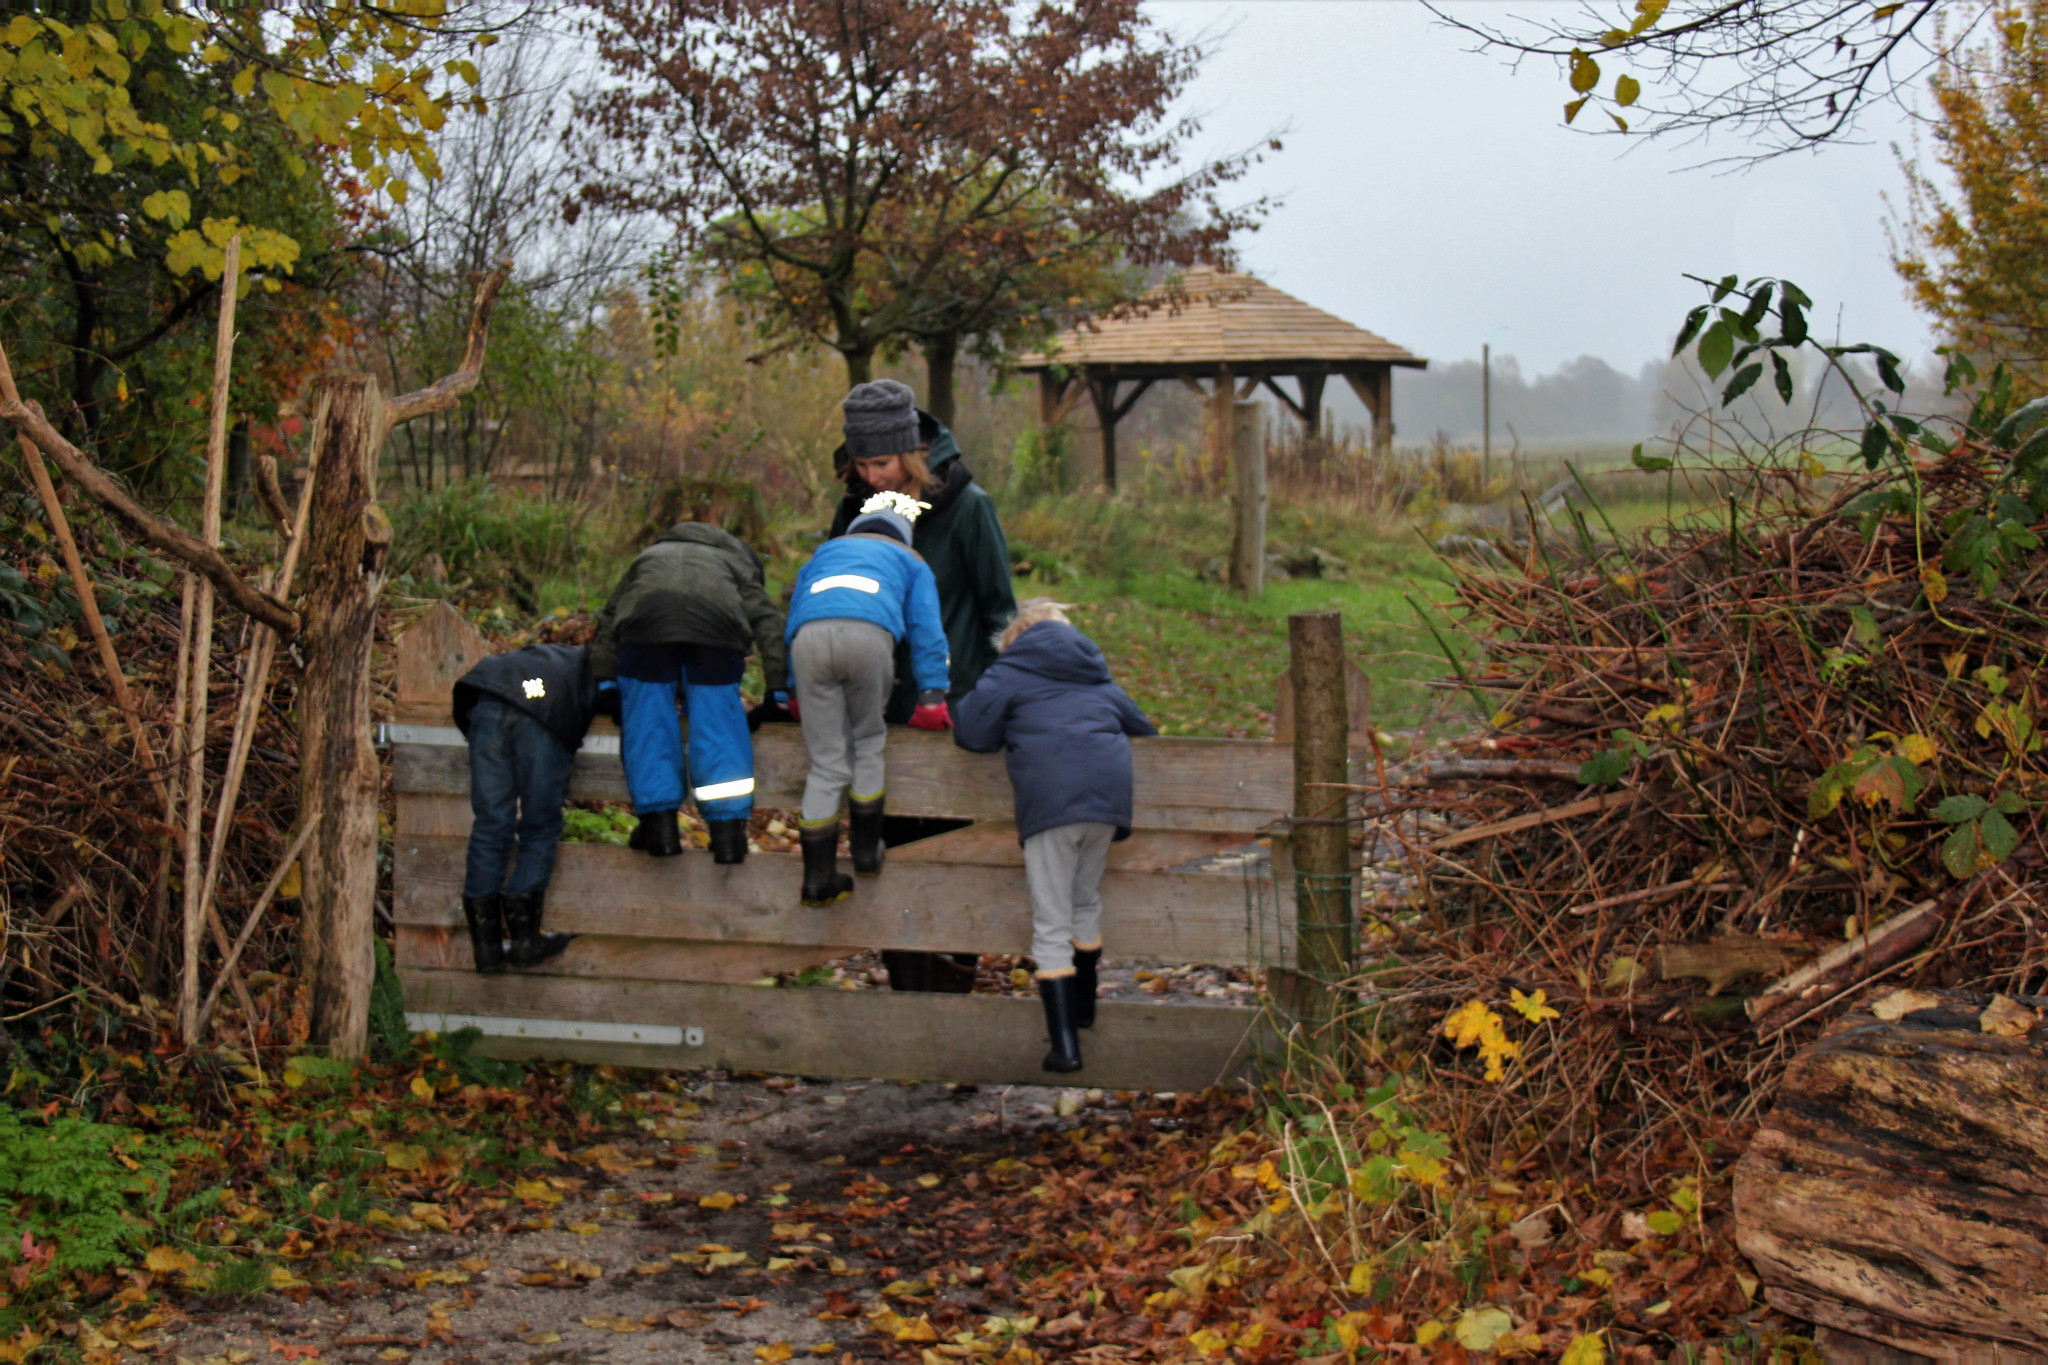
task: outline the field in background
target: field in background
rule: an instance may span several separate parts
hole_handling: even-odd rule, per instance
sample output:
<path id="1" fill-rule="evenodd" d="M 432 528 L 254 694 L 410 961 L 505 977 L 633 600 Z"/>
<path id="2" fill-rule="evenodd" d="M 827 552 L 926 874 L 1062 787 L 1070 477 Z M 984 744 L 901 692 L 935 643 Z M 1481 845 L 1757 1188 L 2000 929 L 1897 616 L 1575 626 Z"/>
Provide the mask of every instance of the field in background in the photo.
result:
<path id="1" fill-rule="evenodd" d="M 1219 582 L 1230 536 L 1228 499 L 1212 489 L 1181 487 L 1187 472 L 1142 462 L 1113 497 L 1096 488 L 1031 492 L 1028 463 L 996 491 L 1015 564 L 1017 597 L 1048 596 L 1072 605 L 1074 621 L 1100 643 L 1120 681 L 1168 734 L 1250 737 L 1270 735 L 1275 681 L 1287 662 L 1287 615 L 1298 610 L 1333 608 L 1343 612 L 1350 649 L 1373 680 L 1373 724 L 1406 744 L 1463 728 L 1477 718 L 1462 695 L 1439 684 L 1451 672 L 1443 646 L 1462 652 L 1464 636 L 1434 605 L 1446 599 L 1450 570 L 1432 548 L 1445 535 L 1501 536 L 1526 520 L 1522 492 L 1533 501 L 1571 479 L 1565 460 L 1580 470 L 1605 520 L 1573 492 L 1596 536 L 1610 522 L 1624 533 L 1690 508 L 1710 513 L 1716 492 L 1629 467 L 1627 450 L 1592 449 L 1497 465 L 1495 481 L 1482 489 L 1476 451 L 1409 451 L 1360 478 L 1332 468 L 1312 484 L 1278 458 L 1269 521 L 1269 550 L 1298 562 L 1318 550 L 1342 577 L 1299 576 L 1272 582 L 1259 599 L 1247 601 Z M 399 597 L 451 596 L 497 639 L 514 640 L 552 615 L 596 610 L 652 521 L 630 488 L 604 500 L 553 500 L 512 487 L 472 483 L 406 496 L 395 504 Z M 771 592 L 784 593 L 830 517 L 830 493 L 809 505 L 769 509 L 759 541 L 767 548 Z"/>

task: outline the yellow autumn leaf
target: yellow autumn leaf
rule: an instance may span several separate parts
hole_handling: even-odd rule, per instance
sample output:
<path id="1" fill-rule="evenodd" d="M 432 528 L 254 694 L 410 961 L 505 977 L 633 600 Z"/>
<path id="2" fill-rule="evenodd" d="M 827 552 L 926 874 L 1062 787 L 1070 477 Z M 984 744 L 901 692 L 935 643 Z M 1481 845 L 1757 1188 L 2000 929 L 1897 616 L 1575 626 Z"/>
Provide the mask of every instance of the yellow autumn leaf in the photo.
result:
<path id="1" fill-rule="evenodd" d="M 1202 1328 L 1188 1337 L 1188 1343 L 1204 1356 L 1219 1356 L 1230 1347 L 1229 1339 L 1212 1329 Z"/>
<path id="2" fill-rule="evenodd" d="M 1511 989 L 1511 1004 L 1515 1011 L 1531 1023 L 1541 1023 L 1547 1020 L 1561 1017 L 1559 1012 L 1546 1004 L 1546 991 L 1539 989 L 1527 997 L 1518 989 Z"/>
<path id="3" fill-rule="evenodd" d="M 1561 1365 L 1605 1365 L 1605 1350 L 1601 1332 L 1575 1336 L 1561 1357 Z"/>
<path id="4" fill-rule="evenodd" d="M 423 1076 L 416 1076 L 411 1080 L 409 1088 L 412 1094 L 424 1101 L 432 1101 L 435 1097 L 434 1085 Z"/>
<path id="5" fill-rule="evenodd" d="M 1454 1329 L 1454 1333 L 1459 1343 L 1469 1351 L 1487 1351 L 1512 1330 L 1513 1320 L 1508 1311 L 1492 1305 L 1481 1305 L 1468 1310 L 1461 1316 Z"/>
<path id="6" fill-rule="evenodd" d="M 602 1232 L 602 1225 L 595 1222 L 575 1222 L 567 1225 L 567 1230 L 579 1236 L 595 1236 Z"/>
<path id="7" fill-rule="evenodd" d="M 428 1157 L 428 1149 L 424 1146 L 400 1143 L 387 1144 L 383 1149 L 387 1167 L 394 1170 L 409 1172 L 419 1170 Z"/>
<path id="8" fill-rule="evenodd" d="M 277 896 L 281 900 L 295 900 L 301 897 L 303 889 L 302 873 L 300 860 L 293 860 L 280 883 Z"/>
<path id="9" fill-rule="evenodd" d="M 1898 741 L 1897 749 L 1898 755 L 1917 765 L 1928 763 L 1937 756 L 1938 747 L 1934 741 L 1926 735 L 1916 733 L 1906 735 Z"/>
<path id="10" fill-rule="evenodd" d="M 718 1192 L 701 1197 L 698 1202 L 700 1207 L 713 1210 L 726 1210 L 734 1207 L 736 1200 L 732 1194 L 724 1192 Z"/>
<path id="11" fill-rule="evenodd" d="M 524 1201 L 552 1204 L 561 1203 L 564 1196 L 541 1179 L 524 1179 L 515 1181 L 513 1185 L 513 1192 L 516 1197 Z"/>
<path id="12" fill-rule="evenodd" d="M 145 1259 L 146 1268 L 154 1274 L 187 1273 L 197 1265 L 197 1259 L 193 1254 L 160 1244 L 149 1251 Z"/>
<path id="13" fill-rule="evenodd" d="M 1417 1329 L 1415 1340 L 1418 1345 L 1429 1346 L 1441 1338 L 1446 1329 L 1442 1322 L 1433 1319 L 1423 1322 Z"/>
<path id="14" fill-rule="evenodd" d="M 791 1359 L 794 1354 L 792 1346 L 786 1342 L 778 1341 L 755 1347 L 753 1353 L 756 1360 L 764 1365 L 778 1365 Z"/>
<path id="15" fill-rule="evenodd" d="M 1476 1044 L 1485 1031 L 1489 1017 L 1496 1019 L 1481 1001 L 1475 998 L 1461 1006 L 1445 1021 L 1442 1035 L 1451 1040 L 1455 1047 L 1462 1049 Z"/>

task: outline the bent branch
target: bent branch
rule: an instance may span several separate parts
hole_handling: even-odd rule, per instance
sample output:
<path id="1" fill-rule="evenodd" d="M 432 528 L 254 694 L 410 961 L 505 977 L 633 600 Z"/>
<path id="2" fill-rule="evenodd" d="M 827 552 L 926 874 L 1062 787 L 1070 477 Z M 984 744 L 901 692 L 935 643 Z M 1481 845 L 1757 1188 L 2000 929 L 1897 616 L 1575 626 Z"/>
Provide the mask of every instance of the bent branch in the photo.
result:
<path id="1" fill-rule="evenodd" d="M 460 398 L 474 389 L 481 377 L 490 316 L 496 296 L 508 277 L 511 262 L 505 261 L 478 283 L 468 327 L 464 357 L 459 370 L 424 388 L 392 398 L 386 405 L 386 423 L 393 428 L 421 415 L 452 409 Z"/>
<path id="2" fill-rule="evenodd" d="M 49 425 L 38 405 L 16 401 L 0 403 L 0 414 L 62 469 L 66 477 L 110 510 L 145 542 L 191 566 L 210 580 L 229 602 L 256 620 L 288 637 L 297 633 L 300 623 L 299 614 L 271 595 L 250 585 L 213 546 L 136 503 L 110 476 Z"/>

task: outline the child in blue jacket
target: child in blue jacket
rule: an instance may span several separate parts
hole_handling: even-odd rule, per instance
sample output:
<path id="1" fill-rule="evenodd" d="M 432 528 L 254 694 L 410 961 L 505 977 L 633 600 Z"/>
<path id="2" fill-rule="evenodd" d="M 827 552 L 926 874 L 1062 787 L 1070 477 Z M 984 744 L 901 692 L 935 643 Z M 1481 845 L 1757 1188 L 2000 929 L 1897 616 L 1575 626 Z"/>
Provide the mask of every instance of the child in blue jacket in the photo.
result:
<path id="1" fill-rule="evenodd" d="M 885 705 L 894 686 L 896 643 L 907 636 L 918 699 L 909 725 L 928 730 L 948 729 L 949 658 L 933 572 L 910 546 L 913 525 L 923 505 L 900 493 L 882 492 L 867 500 L 845 535 L 825 542 L 798 574 L 786 622 L 793 706 L 803 730 L 810 765 L 798 823 L 804 870 L 801 898 L 805 906 L 823 906 L 850 895 L 853 881 L 836 870 L 840 802 L 849 797 L 853 870 L 869 877 L 881 871 L 884 794 Z"/>
<path id="2" fill-rule="evenodd" d="M 1100 884 L 1111 843 L 1129 837 L 1133 814 L 1133 767 L 1128 737 L 1156 735 L 1158 731 L 1112 677 L 1100 650 L 1047 598 L 1026 601 L 1000 639 L 1001 654 L 961 703 L 954 733 L 957 744 L 975 753 L 1005 750 L 1033 917 L 1032 953 L 1052 1046 L 1042 1065 L 1048 1071 L 1069 1072 L 1082 1068 L 1077 1029 L 1092 1027 L 1102 941 Z"/>

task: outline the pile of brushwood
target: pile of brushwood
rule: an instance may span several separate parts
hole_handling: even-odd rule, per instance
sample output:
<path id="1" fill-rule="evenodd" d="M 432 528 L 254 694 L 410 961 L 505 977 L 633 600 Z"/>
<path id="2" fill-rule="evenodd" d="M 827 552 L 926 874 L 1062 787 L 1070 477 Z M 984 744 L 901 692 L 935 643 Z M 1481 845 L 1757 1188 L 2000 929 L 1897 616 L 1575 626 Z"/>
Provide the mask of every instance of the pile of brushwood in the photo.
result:
<path id="1" fill-rule="evenodd" d="M 85 1026 L 72 1018 L 69 1003 L 169 1028 L 164 1004 L 177 996 L 184 826 L 182 743 L 172 718 L 180 704 L 179 675 L 193 632 L 181 620 L 181 582 L 177 569 L 121 538 L 112 525 L 85 511 L 71 524 L 156 765 L 141 761 L 105 675 L 56 541 L 35 496 L 23 487 L 0 502 L 0 707 L 0 1014 L 0 1049 L 35 1048 L 45 1024 L 64 1034 Z M 238 928 L 288 847 L 297 804 L 296 730 L 288 721 L 298 669 L 286 650 L 272 671 L 268 703 L 261 713 L 230 838 L 226 839 L 215 901 L 224 923 Z M 241 962 L 259 1018 L 244 1019 L 239 992 L 226 994 L 215 1020 L 234 1037 L 284 1044 L 291 1022 L 290 994 L 265 991 L 287 965 L 293 920 L 288 904 L 262 921 Z M 216 793 L 225 772 L 248 649 L 246 619 L 223 607 L 213 637 L 205 763 L 208 793 Z M 203 831 L 210 838 L 214 811 L 207 809 Z M 230 542 L 232 556 L 252 557 Z"/>
<path id="2" fill-rule="evenodd" d="M 1428 1029 L 1438 1118 L 1493 1164 L 1542 1148 L 1584 1170 L 1653 1150 L 1669 1135 L 1739 1134 L 1767 1110 L 1788 1057 L 1868 992 L 1929 984 L 1991 992 L 2039 991 L 2048 953 L 2037 911 L 2043 900 L 2041 709 L 2048 684 L 2048 560 L 2039 538 L 2048 500 L 2048 399 L 2014 409 L 2000 373 L 1966 415 L 1925 424 L 1892 414 L 1877 400 L 1848 474 L 1800 446 L 1750 465 L 1745 489 L 1718 508 L 1633 537 L 1616 534 L 1595 503 L 1575 510 L 1564 538 L 1530 537 L 1512 566 L 1461 569 L 1455 605 L 1482 647 L 1453 683 L 1477 698 L 1491 722 L 1428 778 L 1366 794 L 1365 806 L 1435 809 L 1444 824 L 1404 838 L 1422 901 L 1368 929 L 1368 942 L 1394 948 L 1361 995 L 1380 1016 Z M 1684 473 L 1638 452 L 1639 466 Z"/>

